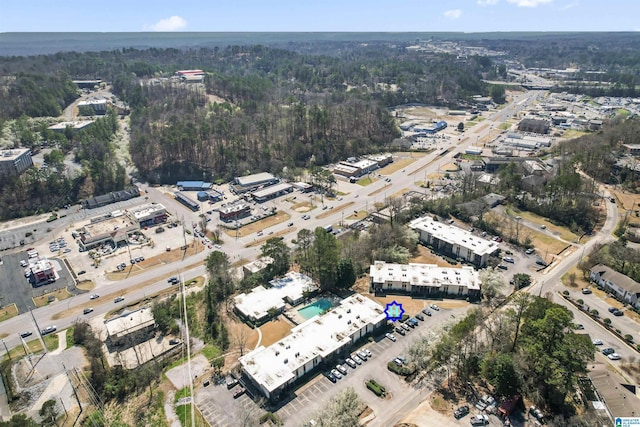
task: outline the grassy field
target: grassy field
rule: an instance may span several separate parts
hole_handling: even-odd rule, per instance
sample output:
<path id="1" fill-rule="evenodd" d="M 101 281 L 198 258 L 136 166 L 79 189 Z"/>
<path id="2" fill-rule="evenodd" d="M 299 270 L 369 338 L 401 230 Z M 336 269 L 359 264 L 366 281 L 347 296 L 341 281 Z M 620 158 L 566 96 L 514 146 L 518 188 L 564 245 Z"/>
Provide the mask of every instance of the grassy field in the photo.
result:
<path id="1" fill-rule="evenodd" d="M 361 210 L 356 213 L 356 211 L 345 219 L 352 220 L 360 220 L 365 218 L 368 216 L 368 212 L 365 210 Z"/>
<path id="2" fill-rule="evenodd" d="M 30 353 L 36 354 L 42 352 L 43 348 L 41 343 L 39 339 L 35 338 L 26 342 L 27 347 Z M 52 334 L 44 336 L 44 341 L 48 349 L 51 350 L 58 348 L 59 339 L 57 334 Z M 22 345 L 20 345 L 10 349 L 9 354 L 12 359 L 21 357 L 25 355 L 25 351 Z M 3 359 L 4 360 L 7 356 L 5 352 Z"/>
<path id="3" fill-rule="evenodd" d="M 558 226 L 552 223 L 545 218 L 533 213 L 526 211 L 522 211 L 512 208 L 506 208 L 505 210 L 507 214 L 513 217 L 517 216 L 521 216 L 525 220 L 537 224 L 538 226 L 545 225 L 547 229 L 551 231 L 562 239 L 563 239 L 569 242 L 572 242 L 579 237 L 567 228 L 562 226 Z"/>
<path id="4" fill-rule="evenodd" d="M 180 248 L 174 248 L 169 251 L 165 251 L 160 254 L 146 259 L 142 262 L 127 266 L 125 270 L 120 272 L 118 271 L 107 272 L 106 277 L 110 280 L 115 281 L 122 280 L 133 275 L 139 274 L 151 268 L 179 261 L 185 258 L 203 251 L 204 247 L 197 239 L 194 243 L 190 243 L 187 247 L 186 251 Z"/>
<path id="5" fill-rule="evenodd" d="M 588 134 L 589 132 L 572 129 L 567 129 L 564 133 L 562 137 L 568 139 L 578 138 L 579 137 Z"/>
<path id="6" fill-rule="evenodd" d="M 18 315 L 18 310 L 16 305 L 14 304 L 10 304 L 0 309 L 0 322 L 11 318 Z"/>
<path id="7" fill-rule="evenodd" d="M 177 415 L 182 426 L 187 427 L 194 425 L 198 427 L 208 427 L 209 425 L 204 418 L 198 409 L 194 407 L 194 419 L 192 419 L 191 414 L 191 405 L 187 404 L 174 407 Z M 176 392 L 175 401 L 176 403 L 181 397 L 190 397 L 190 391 L 188 387 Z"/>
<path id="8" fill-rule="evenodd" d="M 266 218 L 241 227 L 239 230 L 225 230 L 225 233 L 229 236 L 235 238 L 236 236 L 241 237 L 247 236 L 272 226 L 289 220 L 291 216 L 287 213 L 282 211 L 278 211 L 275 215 L 270 216 Z"/>
<path id="9" fill-rule="evenodd" d="M 365 176 L 357 181 L 357 184 L 363 186 L 367 186 L 373 183 L 374 182 L 376 182 L 377 181 L 369 176 Z"/>
<path id="10" fill-rule="evenodd" d="M 40 296 L 34 297 L 33 301 L 36 307 L 41 307 L 46 305 L 57 300 L 63 300 L 74 296 L 68 292 L 66 288 L 56 290 L 52 292 L 46 293 Z"/>
<path id="11" fill-rule="evenodd" d="M 499 124 L 498 128 L 503 130 L 507 130 L 511 128 L 512 124 L 507 122 L 506 122 Z"/>
<path id="12" fill-rule="evenodd" d="M 388 175 L 397 172 L 397 171 L 405 168 L 413 163 L 418 159 L 418 155 L 414 158 L 407 157 L 401 158 L 396 160 L 392 163 L 379 170 L 378 173 L 382 175 Z"/>

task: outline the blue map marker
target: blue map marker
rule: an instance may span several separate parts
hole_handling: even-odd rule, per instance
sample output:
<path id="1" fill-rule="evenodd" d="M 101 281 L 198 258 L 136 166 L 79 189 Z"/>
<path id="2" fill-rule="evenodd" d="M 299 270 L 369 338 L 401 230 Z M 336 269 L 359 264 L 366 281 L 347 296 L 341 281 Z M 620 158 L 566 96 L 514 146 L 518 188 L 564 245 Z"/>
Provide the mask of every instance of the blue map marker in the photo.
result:
<path id="1" fill-rule="evenodd" d="M 384 312 L 388 320 L 395 322 L 402 319 L 402 317 L 405 312 L 401 304 L 396 302 L 395 300 L 390 303 L 386 304 L 386 308 L 385 308 Z"/>

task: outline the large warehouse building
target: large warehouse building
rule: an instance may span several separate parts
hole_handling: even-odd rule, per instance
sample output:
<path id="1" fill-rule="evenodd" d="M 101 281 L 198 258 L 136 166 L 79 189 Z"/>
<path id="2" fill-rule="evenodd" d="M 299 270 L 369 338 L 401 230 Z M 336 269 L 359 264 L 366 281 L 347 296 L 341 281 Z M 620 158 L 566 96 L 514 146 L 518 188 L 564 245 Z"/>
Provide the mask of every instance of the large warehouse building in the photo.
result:
<path id="1" fill-rule="evenodd" d="M 470 262 L 479 267 L 486 265 L 489 256 L 499 249 L 498 243 L 493 241 L 487 240 L 472 233 L 466 230 L 434 220 L 430 215 L 425 217 L 416 219 L 409 224 L 409 227 L 419 233 L 419 239 L 422 244 L 433 247 L 435 251 L 452 257 Z"/>
<path id="2" fill-rule="evenodd" d="M 422 264 L 414 263 L 404 264 L 386 263 L 382 261 L 376 261 L 370 268 L 370 284 L 376 293 L 403 293 L 424 296 L 455 296 L 460 297 L 467 296 L 476 298 L 480 296 L 481 288 L 478 273 L 473 267 L 467 266 L 460 268 L 452 268 L 440 267 L 434 264 Z"/>
<path id="3" fill-rule="evenodd" d="M 323 315 L 314 317 L 292 329 L 290 335 L 268 347 L 261 346 L 239 359 L 243 372 L 243 377 L 261 391 L 266 398 L 276 400 L 287 387 L 306 374 L 312 371 L 324 361 L 330 362 L 333 358 L 348 354 L 352 345 L 357 341 L 385 324 L 386 318 L 383 307 L 369 298 L 356 294 L 344 299 L 340 304 Z"/>

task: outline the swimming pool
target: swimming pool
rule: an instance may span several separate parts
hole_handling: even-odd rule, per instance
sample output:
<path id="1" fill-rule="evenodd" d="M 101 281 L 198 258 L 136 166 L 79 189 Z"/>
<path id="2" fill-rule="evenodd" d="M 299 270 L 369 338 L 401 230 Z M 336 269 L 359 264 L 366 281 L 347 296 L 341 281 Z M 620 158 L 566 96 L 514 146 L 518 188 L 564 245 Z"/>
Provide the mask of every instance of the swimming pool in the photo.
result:
<path id="1" fill-rule="evenodd" d="M 309 305 L 306 306 L 298 310 L 298 313 L 304 318 L 308 320 L 315 316 L 323 313 L 333 307 L 333 303 L 328 299 L 322 298 Z"/>

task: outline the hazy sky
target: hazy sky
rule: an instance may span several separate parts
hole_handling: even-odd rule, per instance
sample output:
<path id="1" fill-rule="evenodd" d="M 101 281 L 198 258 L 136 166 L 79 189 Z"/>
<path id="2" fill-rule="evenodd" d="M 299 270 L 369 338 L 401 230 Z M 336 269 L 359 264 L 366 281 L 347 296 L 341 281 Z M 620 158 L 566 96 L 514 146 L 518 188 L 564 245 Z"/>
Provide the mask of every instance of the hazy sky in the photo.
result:
<path id="1" fill-rule="evenodd" d="M 48 0 L 2 0 L 0 10 L 0 32 L 127 32 L 150 31 L 295 31 L 414 32 L 451 31 L 464 32 L 513 31 L 640 31 L 640 0 L 364 0 L 113 0 L 102 2 L 67 0 L 58 1 Z"/>

